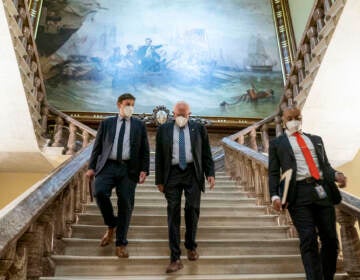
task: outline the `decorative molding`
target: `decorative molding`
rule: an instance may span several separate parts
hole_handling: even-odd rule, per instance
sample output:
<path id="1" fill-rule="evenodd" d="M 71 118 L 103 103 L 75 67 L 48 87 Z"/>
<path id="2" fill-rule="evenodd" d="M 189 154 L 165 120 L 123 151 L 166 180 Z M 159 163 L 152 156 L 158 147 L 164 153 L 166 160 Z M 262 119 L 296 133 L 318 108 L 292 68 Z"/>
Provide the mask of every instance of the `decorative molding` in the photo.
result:
<path id="1" fill-rule="evenodd" d="M 29 2 L 29 11 L 31 23 L 33 27 L 34 38 L 36 38 L 38 27 L 42 9 L 43 1 L 44 0 L 32 0 L 30 1 Z"/>
<path id="2" fill-rule="evenodd" d="M 203 116 L 192 116 L 191 119 L 205 119 L 211 123 L 208 127 L 215 128 L 241 128 L 249 126 L 261 120 L 260 118 L 247 118 L 225 117 Z M 87 125 L 98 124 L 102 119 L 118 114 L 115 112 L 84 112 L 64 111 L 64 113 L 81 122 Z M 154 114 L 148 114 L 142 113 L 144 114 L 134 114 L 134 116 L 143 119 L 148 118 L 152 118 Z"/>
<path id="3" fill-rule="evenodd" d="M 292 66 L 296 52 L 296 46 L 295 39 L 289 7 L 288 0 L 270 0 L 273 12 L 273 16 L 279 49 L 280 57 L 282 64 L 282 71 L 283 75 L 284 83 L 290 74 Z"/>

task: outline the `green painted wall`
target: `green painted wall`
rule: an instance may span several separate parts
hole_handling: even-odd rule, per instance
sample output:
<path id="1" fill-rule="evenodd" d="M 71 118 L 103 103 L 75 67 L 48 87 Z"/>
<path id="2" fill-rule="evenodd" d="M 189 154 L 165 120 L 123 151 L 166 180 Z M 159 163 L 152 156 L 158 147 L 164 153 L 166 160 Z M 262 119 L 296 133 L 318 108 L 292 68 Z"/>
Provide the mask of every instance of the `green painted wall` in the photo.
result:
<path id="1" fill-rule="evenodd" d="M 316 0 L 288 0 L 289 4 L 292 21 L 294 30 L 296 43 L 299 44 L 299 42 L 301 38 L 303 33 L 311 10 L 315 1 Z"/>

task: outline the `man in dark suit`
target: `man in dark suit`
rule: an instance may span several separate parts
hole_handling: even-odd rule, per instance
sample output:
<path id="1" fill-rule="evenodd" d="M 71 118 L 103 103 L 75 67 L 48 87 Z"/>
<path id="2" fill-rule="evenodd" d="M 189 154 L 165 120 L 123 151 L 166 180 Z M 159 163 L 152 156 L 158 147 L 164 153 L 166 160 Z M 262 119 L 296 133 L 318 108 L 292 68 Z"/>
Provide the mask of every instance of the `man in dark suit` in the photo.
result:
<path id="1" fill-rule="evenodd" d="M 318 280 L 329 280 L 334 278 L 338 252 L 338 240 L 336 230 L 336 221 L 334 205 L 340 203 L 341 195 L 335 183 L 336 180 L 342 188 L 346 186 L 346 177 L 332 168 L 327 157 L 322 139 L 318 136 L 301 132 L 301 111 L 293 106 L 284 110 L 282 120 L 286 127 L 285 133 L 270 142 L 269 153 L 269 188 L 274 208 L 279 211 L 282 207 L 280 199 L 279 189 L 280 169 L 283 173 L 289 169 L 293 170 L 287 197 L 287 203 L 288 209 L 300 239 L 300 248 L 307 279 Z M 321 241 L 321 250 L 320 255 L 318 248 L 318 234 Z"/>
<path id="2" fill-rule="evenodd" d="M 180 258 L 181 253 L 180 246 L 180 239 L 181 201 L 183 191 L 185 195 L 185 222 L 186 226 L 185 243 L 188 258 L 191 262 L 197 260 L 199 256 L 196 250 L 197 246 L 196 241 L 196 233 L 200 210 L 200 205 L 201 191 L 204 191 L 205 175 L 210 185 L 210 189 L 214 188 L 215 184 L 214 165 L 210 148 L 209 141 L 206 129 L 203 125 L 189 121 L 190 109 L 188 104 L 184 102 L 178 102 L 174 108 L 174 113 L 175 121 L 167 123 L 159 127 L 156 138 L 156 184 L 160 192 L 164 193 L 167 200 L 167 205 L 169 244 L 171 252 L 171 261 L 166 271 L 168 273 L 175 272 L 183 267 Z"/>
<path id="3" fill-rule="evenodd" d="M 100 243 L 101 246 L 105 246 L 111 243 L 116 229 L 116 256 L 127 258 L 129 255 L 127 249 L 127 234 L 134 205 L 135 190 L 137 182 L 141 184 L 145 182 L 146 177 L 149 173 L 149 148 L 146 128 L 143 122 L 137 119 L 132 117 L 135 100 L 133 95 L 127 93 L 122 95 L 118 99 L 117 106 L 119 110 L 119 115 L 105 119 L 100 123 L 89 164 L 88 177 L 95 177 L 94 195 L 99 208 L 103 217 L 104 221 L 108 228 Z M 118 200 L 118 216 L 114 217 L 113 208 L 110 199 L 113 187 L 115 187 Z"/>
<path id="4" fill-rule="evenodd" d="M 159 54 L 158 54 L 156 50 L 162 47 L 162 45 L 152 45 L 152 39 L 150 38 L 146 38 L 145 41 L 145 45 L 139 47 L 137 54 L 138 58 L 141 62 L 141 67 L 143 71 L 157 72 L 160 71 L 160 62 L 161 58 Z"/>

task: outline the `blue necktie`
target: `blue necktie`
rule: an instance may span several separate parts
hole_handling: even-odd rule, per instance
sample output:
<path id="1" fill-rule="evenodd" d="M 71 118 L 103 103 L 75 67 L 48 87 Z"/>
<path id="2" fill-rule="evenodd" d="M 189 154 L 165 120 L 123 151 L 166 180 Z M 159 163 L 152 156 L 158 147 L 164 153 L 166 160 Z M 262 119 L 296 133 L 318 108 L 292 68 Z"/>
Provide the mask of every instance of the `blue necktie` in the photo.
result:
<path id="1" fill-rule="evenodd" d="M 179 133 L 179 167 L 183 170 L 185 170 L 187 166 L 186 157 L 185 145 L 185 141 L 184 128 L 180 128 Z"/>
<path id="2" fill-rule="evenodd" d="M 119 134 L 117 148 L 117 161 L 121 162 L 122 161 L 123 145 L 125 130 L 126 124 L 126 120 L 124 117 L 122 120 L 122 123 Z"/>

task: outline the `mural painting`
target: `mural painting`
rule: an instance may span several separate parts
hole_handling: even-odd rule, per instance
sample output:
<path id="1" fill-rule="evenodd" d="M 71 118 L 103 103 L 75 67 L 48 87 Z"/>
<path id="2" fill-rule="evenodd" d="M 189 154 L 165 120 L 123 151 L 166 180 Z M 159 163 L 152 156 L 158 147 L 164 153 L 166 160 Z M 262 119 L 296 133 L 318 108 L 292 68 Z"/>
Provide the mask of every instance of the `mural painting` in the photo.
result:
<path id="1" fill-rule="evenodd" d="M 283 78 L 270 0 L 229 0 L 225 1 L 211 0 L 173 0 L 169 1 L 151 0 L 56 0 L 44 0 L 37 39 L 47 90 L 49 102 L 59 109 L 69 111 L 112 112 L 116 110 L 114 103 L 118 95 L 124 92 L 131 92 L 137 97 L 136 113 L 151 113 L 155 106 L 162 105 L 169 107 L 177 100 L 187 100 L 192 107 L 192 115 L 227 117 L 264 117 L 273 112 L 279 101 L 283 87 Z"/>

